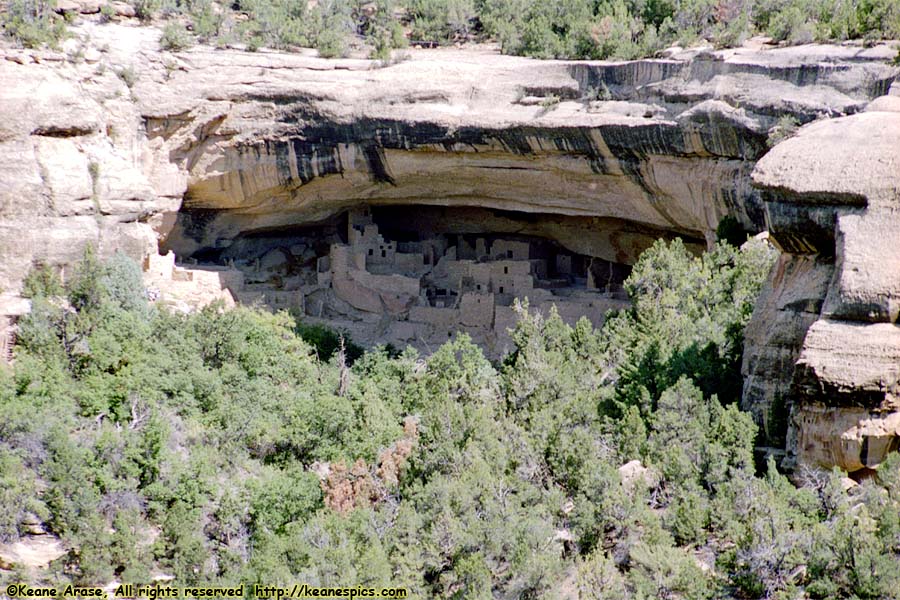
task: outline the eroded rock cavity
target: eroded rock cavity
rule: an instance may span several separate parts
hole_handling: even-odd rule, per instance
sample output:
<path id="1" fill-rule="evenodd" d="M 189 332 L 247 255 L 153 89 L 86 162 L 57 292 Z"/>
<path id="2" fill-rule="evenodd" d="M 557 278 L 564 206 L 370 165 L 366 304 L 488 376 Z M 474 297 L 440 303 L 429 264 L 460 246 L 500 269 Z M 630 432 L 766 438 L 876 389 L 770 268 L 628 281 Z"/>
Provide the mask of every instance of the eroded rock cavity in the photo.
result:
<path id="1" fill-rule="evenodd" d="M 61 52 L 0 48 L 0 357 L 9 358 L 17 321 L 29 308 L 21 294 L 24 276 L 38 263 L 69 273 L 89 243 L 105 258 L 120 251 L 143 263 L 150 290 L 187 309 L 217 298 L 291 307 L 348 329 L 362 341 L 391 341 L 433 348 L 454 325 L 471 331 L 492 355 L 503 352 L 512 296 L 523 295 L 542 307 L 553 301 L 571 318 L 583 313 L 597 322 L 606 307 L 620 302 L 616 287 L 640 252 L 660 237 L 683 236 L 702 249 L 724 216 L 734 216 L 748 232 L 769 229 L 784 253 L 748 332 L 744 400 L 777 445 L 802 462 L 870 469 L 896 442 L 898 338 L 897 173 L 896 97 L 885 95 L 900 72 L 891 45 L 674 51 L 665 59 L 618 62 L 535 61 L 480 49 L 410 50 L 408 61 L 378 69 L 368 59 L 324 60 L 308 54 L 250 53 L 199 46 L 177 54 L 160 50 L 158 29 L 86 22 L 72 27 Z M 787 116 L 809 127 L 769 152 L 769 136 Z"/>
<path id="2" fill-rule="evenodd" d="M 521 213 L 488 209 L 423 206 L 370 206 L 364 204 L 317 223 L 243 233 L 179 256 L 186 263 L 173 272 L 171 254 L 153 262 L 168 269 L 156 283 L 163 294 L 172 295 L 172 279 L 190 277 L 195 289 L 209 276 L 222 282 L 238 302 L 293 310 L 309 322 L 320 322 L 339 327 L 363 344 L 389 343 L 401 348 L 409 344 L 428 352 L 461 330 L 469 334 L 492 355 L 501 356 L 511 348 L 507 330 L 516 324 L 515 299 L 520 299 L 546 314 L 554 307 L 567 322 L 573 323 L 583 316 L 599 327 L 607 310 L 625 306 L 627 299 L 621 287 L 635 257 L 654 240 L 671 234 L 611 219 Z M 205 213 L 184 212 L 169 239 L 181 246 Z M 702 239 L 694 243 L 700 252 Z"/>

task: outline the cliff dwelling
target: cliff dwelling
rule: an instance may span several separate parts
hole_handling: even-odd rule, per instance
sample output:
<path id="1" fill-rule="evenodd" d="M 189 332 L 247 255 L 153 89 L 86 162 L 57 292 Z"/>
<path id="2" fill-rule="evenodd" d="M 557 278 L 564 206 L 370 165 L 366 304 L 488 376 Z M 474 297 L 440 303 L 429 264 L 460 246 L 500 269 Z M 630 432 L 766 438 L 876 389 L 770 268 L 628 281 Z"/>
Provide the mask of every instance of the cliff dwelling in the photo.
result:
<path id="1" fill-rule="evenodd" d="M 654 3 L 566 1 L 116 0 L 0 1 L 0 542 L 0 576 L 21 596 L 66 589 L 118 598 L 153 589 L 178 595 L 209 588 L 241 597 L 304 588 L 403 598 L 724 598 L 900 598 L 900 2 L 717 1 L 710 16 L 687 0 Z"/>
<path id="2" fill-rule="evenodd" d="M 896 240 L 897 68 L 892 45 L 713 50 L 681 49 L 661 58 L 623 62 L 537 61 L 492 53 L 412 51 L 412 59 L 374 70 L 370 59 L 327 60 L 308 55 L 201 47 L 184 54 L 159 52 L 159 31 L 109 23 L 84 26 L 85 54 L 73 46 L 70 60 L 12 48 L 0 64 L 7 97 L 0 208 L 0 361 L 12 360 L 18 321 L 32 310 L 24 279 L 40 265 L 67 278 L 90 244 L 105 261 L 121 253 L 141 265 L 148 298 L 188 313 L 214 300 L 289 312 L 342 331 L 362 346 L 414 346 L 427 356 L 457 332 L 466 332 L 494 360 L 510 350 L 517 298 L 545 315 L 554 306 L 568 324 L 586 316 L 595 326 L 628 303 L 622 285 L 639 256 L 657 240 L 681 238 L 697 254 L 708 248 L 725 216 L 750 233 L 764 232 L 781 253 L 745 331 L 742 404 L 768 436 L 798 462 L 860 469 L 874 466 L 897 436 L 879 415 L 895 415 L 900 330 L 897 326 L 897 244 L 873 244 L 873 240 Z M 785 419 L 770 417 L 778 405 L 792 409 L 796 437 L 784 436 Z M 860 396 L 880 412 L 853 413 Z M 848 425 L 833 425 L 832 407 L 848 417 Z"/>
<path id="3" fill-rule="evenodd" d="M 599 327 L 607 311 L 628 305 L 622 284 L 630 272 L 630 265 L 598 255 L 617 254 L 609 244 L 610 235 L 629 239 L 625 231 L 604 231 L 596 219 L 551 217 L 485 209 L 424 206 L 361 206 L 353 207 L 319 223 L 244 233 L 189 253 L 175 253 L 193 217 L 183 214 L 172 238 L 161 246 L 162 255 L 149 257 L 147 267 L 155 293 L 194 304 L 226 290 L 238 303 L 291 311 L 311 323 L 321 323 L 347 332 L 354 340 L 365 345 L 388 344 L 401 348 L 411 345 L 423 351 L 432 351 L 456 332 L 466 332 L 492 355 L 501 356 L 511 348 L 508 330 L 515 325 L 517 300 L 547 315 L 553 306 L 564 320 L 573 325 L 583 316 Z M 593 238 L 594 255 L 574 250 L 578 236 L 582 245 Z M 617 250 L 620 259 L 627 260 L 633 252 Z"/>

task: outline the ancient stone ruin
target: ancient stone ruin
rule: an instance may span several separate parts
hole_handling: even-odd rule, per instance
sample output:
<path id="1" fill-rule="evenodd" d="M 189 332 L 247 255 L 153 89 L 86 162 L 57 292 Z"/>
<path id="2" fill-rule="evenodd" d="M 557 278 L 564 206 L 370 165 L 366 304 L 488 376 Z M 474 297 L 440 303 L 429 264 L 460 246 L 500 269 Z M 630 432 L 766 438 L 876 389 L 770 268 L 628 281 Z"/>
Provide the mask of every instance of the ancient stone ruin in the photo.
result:
<path id="1" fill-rule="evenodd" d="M 495 357 L 510 350 L 509 330 L 516 323 L 515 300 L 521 300 L 545 314 L 555 309 L 571 325 L 583 316 L 599 327 L 607 310 L 627 307 L 627 296 L 620 285 L 630 270 L 630 266 L 576 253 L 547 238 L 503 233 L 436 233 L 399 218 L 396 210 L 363 207 L 350 209 L 318 227 L 243 237 L 218 252 L 200 252 L 186 264 L 175 265 L 175 253 L 149 256 L 145 268 L 147 281 L 156 297 L 183 310 L 217 300 L 294 311 L 307 321 L 338 327 L 366 345 L 388 343 L 400 348 L 411 345 L 428 353 L 458 332 L 466 332 Z M 441 221 L 441 215 L 428 207 L 417 207 L 418 220 Z M 390 227 L 391 233 L 382 233 L 378 221 Z"/>
<path id="2" fill-rule="evenodd" d="M 29 308 L 21 293 L 24 276 L 38 263 L 64 270 L 77 262 L 88 243 L 104 258 L 121 251 L 143 265 L 150 296 L 186 311 L 216 300 L 296 311 L 306 319 L 346 330 L 356 342 L 433 350 L 456 330 L 469 333 L 493 358 L 505 353 L 516 297 L 545 312 L 555 307 L 568 323 L 584 316 L 599 325 L 608 310 L 626 306 L 620 285 L 639 255 L 657 240 L 679 237 L 697 253 L 714 241 L 719 221 L 728 216 L 749 233 L 767 232 L 781 255 L 745 334 L 743 407 L 752 412 L 773 446 L 790 460 L 856 470 L 873 468 L 900 441 L 898 303 L 897 211 L 900 72 L 890 45 L 674 50 L 661 58 L 622 62 L 538 61 L 493 53 L 410 50 L 410 60 L 374 71 L 371 61 L 199 47 L 177 54 L 161 51 L 157 29 L 85 23 L 77 29 L 85 60 L 69 61 L 63 52 L 4 49 L 0 69 L 0 359 L 8 357 L 17 321 Z M 770 147 L 770 134 L 788 117 L 801 126 L 796 137 Z M 771 416 L 780 405 L 790 426 L 781 432 Z M 129 82 L 115 75 L 129 68 Z"/>

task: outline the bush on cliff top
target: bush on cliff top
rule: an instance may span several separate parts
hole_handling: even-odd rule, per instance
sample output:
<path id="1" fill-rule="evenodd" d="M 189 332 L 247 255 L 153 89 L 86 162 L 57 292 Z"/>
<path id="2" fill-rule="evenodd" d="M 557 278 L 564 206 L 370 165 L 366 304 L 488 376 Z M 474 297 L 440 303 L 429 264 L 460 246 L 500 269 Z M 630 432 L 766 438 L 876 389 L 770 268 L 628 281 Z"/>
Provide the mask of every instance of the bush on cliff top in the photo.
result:
<path id="1" fill-rule="evenodd" d="M 191 20 L 193 32 L 203 41 L 220 45 L 243 41 L 252 50 L 264 45 L 275 48 L 316 47 L 324 57 L 344 57 L 355 39 L 375 47 L 374 57 L 384 61 L 392 48 L 405 47 L 408 36 L 412 41 L 442 44 L 473 39 L 498 41 L 504 53 L 542 58 L 590 59 L 629 59 L 650 56 L 669 44 L 687 45 L 703 39 L 719 47 L 737 46 L 752 35 L 769 35 L 776 41 L 793 44 L 858 39 L 900 39 L 900 4 L 894 0 L 393 0 L 375 3 L 340 0 L 323 0 L 312 5 L 291 0 L 244 0 L 214 4 L 213 0 L 130 0 L 139 19 L 149 22 L 155 17 L 180 16 Z M 10 0 L 0 18 L 3 34 L 26 46 L 56 45 L 66 32 L 63 20 L 53 13 L 54 0 Z"/>
<path id="2" fill-rule="evenodd" d="M 202 40 L 217 44 L 245 42 L 251 50 L 265 45 L 275 48 L 316 47 L 324 57 L 345 56 L 354 43 L 364 42 L 374 48 L 373 57 L 385 61 L 392 48 L 402 48 L 410 41 L 442 44 L 476 39 L 498 41 L 504 53 L 542 58 L 589 59 L 631 59 L 648 56 L 671 44 L 690 45 L 703 39 L 719 48 L 739 45 L 752 35 L 768 35 L 777 41 L 794 44 L 818 41 L 900 39 L 900 3 L 892 0 L 393 0 L 371 3 L 355 0 L 323 0 L 311 5 L 291 0 L 237 0 L 232 3 L 213 5 L 213 0 L 131 0 L 140 19 L 178 15 L 191 19 L 194 33 Z M 7 33 L 31 40 L 31 25 L 9 27 Z M 12 0 L 11 6 L 29 7 L 49 5 L 45 0 Z M 24 19 L 47 33 L 50 21 L 32 18 Z M 31 15 L 48 13 L 29 9 Z"/>
<path id="3" fill-rule="evenodd" d="M 168 23 L 164 28 L 160 41 L 160 45 L 163 49 L 177 52 L 188 48 L 193 45 L 194 41 L 184 27 L 177 23 Z"/>

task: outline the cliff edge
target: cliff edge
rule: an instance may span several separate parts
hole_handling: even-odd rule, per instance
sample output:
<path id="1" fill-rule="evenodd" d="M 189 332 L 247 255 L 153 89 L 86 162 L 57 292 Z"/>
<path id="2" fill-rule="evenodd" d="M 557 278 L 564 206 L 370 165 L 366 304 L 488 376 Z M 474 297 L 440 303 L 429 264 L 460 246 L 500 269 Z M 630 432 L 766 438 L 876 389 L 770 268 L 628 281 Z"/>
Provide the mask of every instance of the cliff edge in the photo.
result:
<path id="1" fill-rule="evenodd" d="M 175 278 L 192 276 L 158 261 L 169 250 L 173 261 L 234 263 L 226 249 L 253 248 L 257 272 L 280 240 L 303 228 L 332 228 L 359 206 L 390 209 L 391 226 L 451 227 L 453 235 L 504 235 L 551 240 L 568 269 L 603 263 L 611 281 L 657 238 L 679 236 L 698 249 L 713 241 L 721 218 L 731 215 L 749 233 L 768 229 L 782 253 L 747 333 L 744 403 L 792 458 L 855 470 L 874 466 L 898 442 L 898 264 L 897 251 L 900 123 L 893 46 L 820 46 L 678 51 L 663 59 L 615 62 L 540 61 L 500 55 L 490 48 L 413 50 L 396 63 L 198 47 L 177 54 L 160 50 L 158 30 L 126 23 L 84 22 L 58 52 L 0 48 L 0 350 L 8 350 L 13 321 L 27 308 L 19 297 L 24 276 L 37 263 L 67 269 L 91 242 L 103 257 L 120 251 Z M 785 119 L 808 126 L 769 152 L 770 140 Z M 380 331 L 379 314 L 362 303 L 354 318 Z M 284 253 L 283 261 L 299 261 L 310 248 Z"/>

